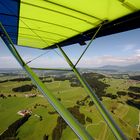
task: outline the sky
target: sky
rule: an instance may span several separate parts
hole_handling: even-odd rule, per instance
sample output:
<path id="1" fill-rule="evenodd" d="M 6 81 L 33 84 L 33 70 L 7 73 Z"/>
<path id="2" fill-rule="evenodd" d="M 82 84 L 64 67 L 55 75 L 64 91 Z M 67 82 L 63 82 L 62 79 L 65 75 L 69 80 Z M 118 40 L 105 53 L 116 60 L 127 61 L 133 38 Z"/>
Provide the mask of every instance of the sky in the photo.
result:
<path id="1" fill-rule="evenodd" d="M 96 67 L 100 67 L 106 65 L 113 65 L 124 66 L 137 63 L 140 63 L 140 29 L 136 29 L 129 31 L 115 34 L 97 38 L 93 41 L 91 45 L 80 61 L 77 66 L 80 67 L 92 68 Z M 69 67 L 62 55 L 60 51 L 58 49 L 46 50 L 33 49 L 19 46 L 16 46 L 16 48 L 22 57 L 25 62 L 27 62 L 42 54 L 46 52 L 46 54 L 33 61 L 29 64 L 29 66 L 36 67 L 43 67 L 47 68 L 58 67 Z M 0 68 L 20 68 L 20 66 L 16 60 L 12 55 L 5 45 L 1 38 L 0 39 Z M 63 48 L 74 64 L 77 60 L 79 58 L 83 51 L 86 47 L 86 45 L 82 46 L 78 44 L 74 44 L 74 45 L 67 46 Z"/>

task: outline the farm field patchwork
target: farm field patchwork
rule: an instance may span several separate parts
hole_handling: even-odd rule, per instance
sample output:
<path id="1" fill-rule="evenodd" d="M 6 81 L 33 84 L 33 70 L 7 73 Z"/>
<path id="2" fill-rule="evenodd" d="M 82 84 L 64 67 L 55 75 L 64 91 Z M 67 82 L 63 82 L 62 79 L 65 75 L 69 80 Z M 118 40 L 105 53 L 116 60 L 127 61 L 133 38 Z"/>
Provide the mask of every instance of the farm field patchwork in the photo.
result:
<path id="1" fill-rule="evenodd" d="M 20 86 L 28 84 L 29 86 L 31 83 L 31 81 L 23 81 L 19 82 L 13 81 L 7 81 L 9 82 L 0 83 L 0 94 L 4 94 L 7 98 L 0 98 L 0 133 L 6 130 L 8 126 L 21 117 L 16 113 L 20 110 L 27 109 L 32 111 L 32 114 L 28 121 L 23 124 L 18 130 L 17 137 L 21 140 L 25 140 L 23 139 L 30 140 L 32 139 L 37 140 L 43 140 L 44 135 L 48 136 L 48 140 L 52 140 L 53 131 L 58 123 L 57 120 L 59 116 L 44 97 L 43 98 L 37 89 L 33 89 L 27 92 L 16 92 L 12 91 L 12 88 L 20 87 Z M 77 104 L 77 100 L 78 101 L 84 100 L 87 96 L 85 90 L 81 87 L 71 87 L 69 80 L 61 81 L 53 81 L 51 82 L 45 82 L 46 85 L 60 101 L 66 108 L 71 108 L 75 106 L 79 106 L 79 112 L 84 115 L 85 119 L 85 123 L 83 124 L 87 131 L 97 140 L 111 140 L 115 139 L 111 131 L 96 108 L 94 104 L 92 105 L 88 104 L 91 102 L 90 98 L 87 98 L 82 105 Z M 126 103 L 126 100 L 130 98 L 127 94 L 126 96 L 117 97 L 116 99 L 112 99 L 108 97 L 102 97 L 102 101 L 113 117 L 125 134 L 129 139 L 136 139 L 140 130 L 138 130 L 138 126 L 140 122 L 139 114 L 140 112 L 138 108 L 131 106 Z M 105 78 L 104 82 L 110 85 L 110 86 L 106 88 L 106 92 L 108 93 L 116 94 L 117 91 L 127 91 L 128 87 L 133 85 L 140 87 L 140 84 L 135 82 L 131 80 L 131 81 L 124 79 Z M 66 127 L 62 132 L 61 140 L 78 140 L 77 136 L 74 133 L 67 125 Z M 30 93 L 38 95 L 35 97 L 28 98 L 24 95 Z M 37 116 L 41 116 L 42 120 Z"/>

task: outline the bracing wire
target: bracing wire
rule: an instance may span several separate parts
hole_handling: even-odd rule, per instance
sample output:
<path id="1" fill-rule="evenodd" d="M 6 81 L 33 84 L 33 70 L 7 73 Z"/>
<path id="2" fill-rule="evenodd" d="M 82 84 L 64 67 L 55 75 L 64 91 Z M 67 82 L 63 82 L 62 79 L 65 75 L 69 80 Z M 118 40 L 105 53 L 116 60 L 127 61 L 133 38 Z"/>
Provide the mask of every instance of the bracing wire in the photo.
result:
<path id="1" fill-rule="evenodd" d="M 36 57 L 25 63 L 28 64 L 37 59 L 46 54 L 50 52 L 51 51 L 46 51 L 48 52 L 43 53 Z"/>
<path id="2" fill-rule="evenodd" d="M 65 61 L 64 57 L 60 54 L 56 51 L 58 50 L 53 49 L 54 52 L 60 57 L 61 57 L 61 59 Z"/>
<path id="3" fill-rule="evenodd" d="M 62 55 L 57 52 L 57 51 L 53 49 L 54 52 L 59 56 L 64 59 Z"/>
<path id="4" fill-rule="evenodd" d="M 102 24 L 100 24 L 99 28 L 97 30 L 90 41 L 85 49 L 75 64 L 74 67 L 76 67 L 79 62 L 87 50 L 91 44 L 92 42 L 95 38 L 97 34 L 100 30 L 102 26 Z"/>

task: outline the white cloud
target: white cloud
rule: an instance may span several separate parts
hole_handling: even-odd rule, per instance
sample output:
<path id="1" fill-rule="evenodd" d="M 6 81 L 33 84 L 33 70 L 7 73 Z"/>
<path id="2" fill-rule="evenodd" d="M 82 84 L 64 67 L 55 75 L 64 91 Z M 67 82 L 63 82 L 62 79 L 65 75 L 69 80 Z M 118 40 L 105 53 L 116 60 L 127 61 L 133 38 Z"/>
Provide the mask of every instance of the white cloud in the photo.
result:
<path id="1" fill-rule="evenodd" d="M 20 66 L 14 57 L 10 56 L 4 56 L 0 57 L 0 68 L 11 68 L 20 67 Z"/>
<path id="2" fill-rule="evenodd" d="M 130 51 L 134 49 L 136 45 L 134 44 L 128 44 L 123 46 L 123 51 Z"/>
<path id="3" fill-rule="evenodd" d="M 137 57 L 140 57 L 140 49 L 137 49 L 136 51 L 135 49 L 135 53 Z"/>
<path id="4" fill-rule="evenodd" d="M 39 60 L 32 61 L 29 65 L 32 67 L 44 67 L 48 68 L 57 67 L 68 67 L 68 65 L 66 61 L 60 58 L 54 58 L 56 57 L 52 58 L 44 58 L 46 57 L 42 58 L 44 57 L 37 59 Z"/>
<path id="5" fill-rule="evenodd" d="M 120 65 L 120 66 L 132 64 L 140 62 L 140 55 L 134 55 L 127 57 L 126 56 L 124 57 L 115 56 L 109 55 L 105 55 L 103 56 L 90 58 L 86 58 L 79 63 L 79 66 L 82 67 L 82 66 L 89 67 L 96 67 L 106 65 Z"/>
<path id="6" fill-rule="evenodd" d="M 97 67 L 105 65 L 120 65 L 120 66 L 132 64 L 140 62 L 140 49 L 137 49 L 133 55 L 127 57 L 125 56 L 120 57 L 120 56 L 105 55 L 103 56 L 95 56 L 88 58 L 90 57 L 83 57 L 80 62 L 79 61 L 78 67 Z M 41 57 L 34 61 L 29 64 L 32 67 L 44 67 L 48 68 L 57 67 L 69 67 L 67 63 L 64 59 L 57 57 Z M 20 66 L 16 60 L 13 56 L 6 56 L 4 57 L 0 57 L 0 68 L 7 68 L 20 67 Z M 29 60 L 29 58 L 24 57 L 24 60 Z M 73 60 L 73 61 L 77 62 L 74 60 Z"/>
<path id="7" fill-rule="evenodd" d="M 32 62 L 28 64 L 29 66 L 34 67 L 45 67 L 49 68 L 56 67 L 69 67 L 67 63 L 64 59 L 57 57 L 41 57 L 37 59 L 32 61 Z M 16 59 L 12 56 L 0 56 L 0 68 L 14 68 L 18 67 L 19 68 L 20 66 Z M 24 58 L 23 56 L 23 60 L 25 61 L 25 63 L 36 57 L 26 56 Z"/>

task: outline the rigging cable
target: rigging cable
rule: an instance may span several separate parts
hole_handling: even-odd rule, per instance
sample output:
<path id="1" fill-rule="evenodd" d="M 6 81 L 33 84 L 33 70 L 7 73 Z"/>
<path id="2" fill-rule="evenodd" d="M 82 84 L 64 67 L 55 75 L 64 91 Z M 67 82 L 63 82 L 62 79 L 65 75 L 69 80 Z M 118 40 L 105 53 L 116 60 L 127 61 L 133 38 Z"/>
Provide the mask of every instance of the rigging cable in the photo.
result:
<path id="1" fill-rule="evenodd" d="M 36 57 L 25 63 L 28 64 L 42 56 L 50 52 L 51 51 L 45 51 L 47 52 L 43 53 Z"/>

